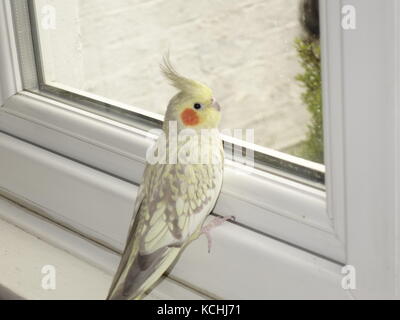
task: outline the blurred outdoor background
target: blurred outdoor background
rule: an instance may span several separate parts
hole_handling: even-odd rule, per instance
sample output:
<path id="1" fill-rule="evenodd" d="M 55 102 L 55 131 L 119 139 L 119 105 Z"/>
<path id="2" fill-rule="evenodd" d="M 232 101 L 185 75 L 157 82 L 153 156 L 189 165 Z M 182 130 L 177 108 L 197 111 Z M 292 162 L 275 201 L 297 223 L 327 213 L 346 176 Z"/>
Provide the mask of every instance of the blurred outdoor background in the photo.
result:
<path id="1" fill-rule="evenodd" d="M 132 0 L 36 0 L 36 7 L 39 22 L 51 12 L 47 8 L 54 8 L 56 16 L 54 28 L 46 28 L 46 23 L 39 26 L 46 81 L 51 84 L 61 84 L 150 111 L 163 114 L 169 100 L 175 92 L 162 77 L 159 66 L 163 56 L 169 49 L 172 61 L 178 71 L 184 75 L 201 81 L 213 88 L 215 95 L 223 109 L 222 128 L 239 129 L 251 128 L 255 130 L 255 144 L 292 154 L 318 162 L 323 162 L 322 145 L 322 126 L 319 53 L 318 1 L 310 0 Z"/>

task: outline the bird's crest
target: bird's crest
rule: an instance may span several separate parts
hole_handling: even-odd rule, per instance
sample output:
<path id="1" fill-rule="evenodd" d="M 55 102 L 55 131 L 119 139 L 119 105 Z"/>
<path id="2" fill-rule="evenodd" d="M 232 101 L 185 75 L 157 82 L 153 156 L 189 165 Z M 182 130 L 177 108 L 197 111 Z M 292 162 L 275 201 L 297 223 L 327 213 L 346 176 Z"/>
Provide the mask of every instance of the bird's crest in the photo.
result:
<path id="1" fill-rule="evenodd" d="M 196 95 L 208 96 L 212 97 L 212 90 L 205 85 L 197 81 L 182 76 L 175 70 L 170 61 L 168 54 L 164 56 L 163 61 L 161 65 L 161 69 L 164 75 L 176 89 L 187 94 Z"/>

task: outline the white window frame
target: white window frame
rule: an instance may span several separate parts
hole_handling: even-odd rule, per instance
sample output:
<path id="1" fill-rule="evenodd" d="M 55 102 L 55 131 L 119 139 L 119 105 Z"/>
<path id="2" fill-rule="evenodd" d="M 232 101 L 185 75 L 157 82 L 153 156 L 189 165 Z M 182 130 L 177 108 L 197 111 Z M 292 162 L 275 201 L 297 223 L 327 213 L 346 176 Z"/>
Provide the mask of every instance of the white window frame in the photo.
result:
<path id="1" fill-rule="evenodd" d="M 145 161 L 145 153 L 151 142 L 145 132 L 112 120 L 96 115 L 91 111 L 84 111 L 71 106 L 71 102 L 61 103 L 33 93 L 23 91 L 9 99 L 3 109 L 1 124 L 2 131 L 13 136 L 74 160 L 137 185 L 140 183 Z M 238 223 L 248 226 L 260 232 L 297 245 L 336 261 L 344 261 L 344 247 L 337 237 L 331 221 L 331 217 L 327 214 L 325 192 L 259 170 L 251 170 L 227 160 L 225 171 L 224 187 L 215 212 L 221 215 L 235 215 Z M 9 189 L 36 203 L 61 216 L 67 217 L 68 213 L 59 211 L 68 210 L 68 206 L 62 206 L 58 203 L 50 204 L 47 199 L 40 199 L 31 194 L 29 189 L 26 194 L 16 186 L 12 187 L 8 186 Z M 25 88 L 36 87 L 32 74 L 36 74 L 35 65 L 27 65 L 22 69 Z M 26 58 L 32 54 L 32 39 L 24 38 L 21 42 L 21 51 L 27 61 L 34 61 L 33 57 Z M 114 248 L 121 247 L 125 237 L 121 237 L 120 226 L 114 231 L 120 234 L 119 244 L 102 239 Z M 23 29 L 18 34 L 30 35 L 30 29 L 24 30 L 29 26 L 24 22 L 18 26 Z M 16 7 L 16 11 L 20 13 L 17 19 L 24 21 L 23 8 Z M 270 151 L 289 159 L 294 157 Z M 88 210 L 84 210 L 77 215 L 82 218 Z M 62 221 L 75 229 L 79 229 L 73 224 Z M 125 222 L 121 221 L 121 226 L 125 226 Z M 77 219 L 76 224 L 83 224 Z M 105 222 L 106 228 L 110 224 Z M 310 163 L 319 168 L 319 165 Z M 115 239 L 115 234 L 110 237 Z"/>
<path id="2" fill-rule="evenodd" d="M 396 159 L 400 159 L 399 149 L 398 76 L 400 71 L 398 60 L 398 25 L 399 9 L 395 0 L 381 1 L 322 1 L 321 3 L 325 142 L 326 184 L 327 193 L 275 175 L 255 170 L 250 171 L 231 162 L 227 163 L 224 187 L 215 212 L 222 215 L 236 215 L 238 224 L 229 223 L 215 232 L 215 253 L 207 256 L 204 241 L 198 241 L 188 249 L 169 275 L 212 296 L 234 298 L 314 297 L 350 297 L 340 286 L 342 264 L 352 264 L 356 267 L 358 289 L 351 294 L 356 297 L 395 297 L 400 283 L 399 277 L 398 216 L 398 184 L 400 176 Z M 0 42 L 1 91 L 0 103 L 6 102 L 0 111 L 0 190 L 3 195 L 56 222 L 117 252 L 122 249 L 131 216 L 133 200 L 144 166 L 144 153 L 150 142 L 145 132 L 78 108 L 67 102 L 59 102 L 22 89 L 32 88 L 36 80 L 29 32 L 24 33 L 22 53 L 25 66 L 18 65 L 14 26 L 10 18 L 12 11 L 9 0 L 4 0 L 0 6 Z M 341 9 L 345 3 L 357 7 L 358 29 L 347 31 L 341 28 Z M 370 153 L 365 144 L 365 138 L 369 136 L 385 157 Z M 367 62 L 375 64 L 376 79 L 368 79 L 362 72 Z M 7 215 L 2 217 L 21 225 L 24 215 Z M 383 176 L 373 174 L 382 163 L 388 164 Z M 19 19 L 24 20 L 24 5 L 19 7 Z M 387 102 L 384 111 L 372 103 Z M 367 40 L 378 43 L 381 47 L 371 47 Z M 375 20 L 363 24 L 365 16 Z M 373 98 L 364 95 L 374 89 Z M 382 216 L 375 213 L 376 208 L 383 210 Z M 383 82 L 376 87 L 377 79 Z"/>

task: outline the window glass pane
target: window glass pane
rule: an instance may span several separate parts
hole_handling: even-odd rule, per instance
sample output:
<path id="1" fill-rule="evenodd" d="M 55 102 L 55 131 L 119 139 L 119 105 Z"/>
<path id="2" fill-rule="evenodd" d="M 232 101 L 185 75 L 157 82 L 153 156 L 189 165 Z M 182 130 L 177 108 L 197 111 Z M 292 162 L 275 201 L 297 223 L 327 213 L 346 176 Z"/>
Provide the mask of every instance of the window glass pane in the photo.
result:
<path id="1" fill-rule="evenodd" d="M 174 0 L 147 1 L 141 0 L 35 0 L 35 5 L 44 78 L 47 84 L 94 94 L 162 115 L 169 100 L 175 92 L 161 75 L 159 67 L 163 55 L 169 50 L 172 62 L 180 73 L 208 84 L 212 88 L 223 109 L 222 128 L 237 129 L 254 129 L 254 142 L 259 145 L 288 153 L 317 162 L 323 162 L 318 4 L 318 0 L 204 0 L 200 1 Z"/>

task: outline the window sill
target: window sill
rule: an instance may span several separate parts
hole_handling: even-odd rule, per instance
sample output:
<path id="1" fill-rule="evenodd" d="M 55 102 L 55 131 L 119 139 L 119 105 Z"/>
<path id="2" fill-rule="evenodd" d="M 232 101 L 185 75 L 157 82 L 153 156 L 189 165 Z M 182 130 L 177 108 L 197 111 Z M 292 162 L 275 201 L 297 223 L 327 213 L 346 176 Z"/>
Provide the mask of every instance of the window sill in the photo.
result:
<path id="1" fill-rule="evenodd" d="M 228 223 L 213 232 L 214 244 L 212 254 L 208 256 L 206 240 L 201 238 L 190 246 L 170 272 L 169 277 L 163 280 L 146 299 L 206 299 L 210 297 L 229 299 L 349 299 L 350 295 L 341 288 L 340 266 L 275 240 L 267 238 Z M 0 253 L 2 261 L 0 276 L 0 285 L 15 295 L 28 299 L 104 299 L 107 290 L 119 260 L 119 255 L 99 245 L 57 225 L 27 210 L 4 198 L 0 198 L 0 227 L 4 241 L 0 246 Z M 40 286 L 42 276 L 40 272 L 43 265 L 54 265 L 60 268 L 58 274 L 58 289 L 54 291 L 44 291 Z"/>
<path id="2" fill-rule="evenodd" d="M 26 210 L 0 197 L 0 233 L 2 237 L 2 242 L 0 246 L 0 299 L 57 300 L 103 300 L 106 296 L 112 280 L 112 274 L 115 270 L 118 262 L 119 256 L 110 252 L 87 241 L 30 213 Z M 205 299 L 206 297 L 168 278 L 164 278 L 146 298 L 157 300 L 182 300 Z M 47 265 L 56 266 L 56 290 L 44 290 L 41 286 L 42 277 L 41 268 Z M 11 221 L 18 222 L 19 226 L 14 225 Z M 62 248 L 58 245 L 62 243 Z M 86 259 L 81 256 L 86 255 Z"/>

